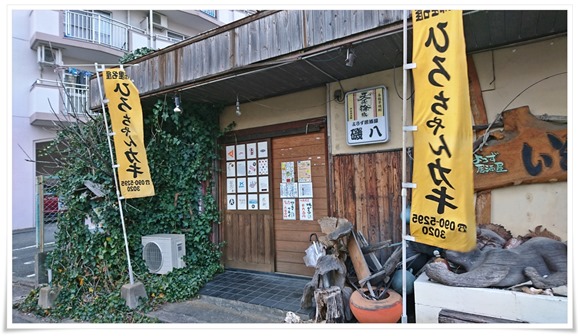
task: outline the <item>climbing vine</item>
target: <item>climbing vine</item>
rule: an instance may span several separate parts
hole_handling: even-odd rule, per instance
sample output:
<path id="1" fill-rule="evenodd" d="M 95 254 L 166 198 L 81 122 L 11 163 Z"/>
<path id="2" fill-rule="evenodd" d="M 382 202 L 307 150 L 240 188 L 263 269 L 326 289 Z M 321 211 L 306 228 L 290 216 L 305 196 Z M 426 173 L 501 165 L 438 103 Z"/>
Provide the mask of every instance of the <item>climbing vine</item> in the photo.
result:
<path id="1" fill-rule="evenodd" d="M 155 51 L 156 50 L 148 47 L 141 47 L 129 53 L 125 53 L 124 56 L 119 59 L 119 64 L 124 64 L 128 62 L 136 59 L 146 55 Z"/>
<path id="2" fill-rule="evenodd" d="M 144 113 L 144 135 L 148 160 L 156 196 L 122 200 L 122 206 L 134 279 L 144 284 L 148 297 L 134 310 L 129 309 L 121 295 L 121 287 L 130 282 L 123 231 L 118 204 L 110 154 L 102 113 L 88 121 L 62 127 L 48 150 L 58 158 L 59 195 L 64 199 L 67 210 L 59 216 L 55 247 L 48 256 L 46 265 L 52 272 L 52 288 L 60 289 L 53 308 L 44 310 L 37 307 L 38 293 L 34 290 L 18 308 L 49 318 L 105 323 L 120 322 L 125 323 L 152 322 L 145 313 L 161 303 L 179 301 L 194 297 L 202 286 L 223 268 L 220 263 L 221 247 L 210 240 L 212 228 L 220 219 L 214 192 L 214 177 L 219 150 L 218 139 L 226 130 L 220 130 L 217 117 L 223 106 L 208 104 L 183 104 L 183 113 L 175 113 L 163 100 L 159 100 L 149 113 Z M 141 236 L 159 233 L 178 233 L 186 236 L 185 267 L 175 269 L 164 275 L 149 273 L 142 256 Z M 87 185 L 87 181 L 96 184 L 104 195 L 96 195 Z"/>

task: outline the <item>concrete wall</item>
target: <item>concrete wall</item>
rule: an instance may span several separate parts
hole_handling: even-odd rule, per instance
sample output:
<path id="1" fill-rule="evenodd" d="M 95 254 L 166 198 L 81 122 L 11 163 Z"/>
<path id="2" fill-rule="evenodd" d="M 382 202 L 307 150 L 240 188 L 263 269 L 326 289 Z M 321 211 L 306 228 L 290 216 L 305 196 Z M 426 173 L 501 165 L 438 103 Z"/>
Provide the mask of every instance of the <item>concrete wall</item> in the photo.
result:
<path id="1" fill-rule="evenodd" d="M 36 79 L 45 77 L 54 78 L 54 73 L 45 69 L 43 73 L 38 65 L 36 51 L 31 49 L 29 43 L 30 32 L 29 27 L 29 10 L 13 11 L 12 23 L 11 50 L 12 79 L 10 103 L 12 108 L 11 120 L 6 123 L 11 126 L 11 167 L 11 178 L 12 184 L 10 190 L 11 194 L 12 228 L 14 230 L 34 227 L 36 207 L 35 194 L 35 163 L 28 160 L 35 158 L 35 142 L 46 141 L 54 137 L 54 132 L 40 127 L 31 127 L 29 120 L 30 88 Z"/>
<path id="2" fill-rule="evenodd" d="M 220 116 L 220 125 L 223 129 L 233 121 L 236 123 L 236 130 L 270 125 L 318 117 L 322 117 L 326 115 L 326 88 L 322 87 L 293 94 L 266 99 L 254 102 L 244 102 L 244 98 L 239 96 L 241 116 L 237 116 L 235 112 L 235 106 L 228 106 Z"/>
<path id="3" fill-rule="evenodd" d="M 482 86 L 483 96 L 489 121 L 494 120 L 501 111 L 521 106 L 528 105 L 533 115 L 546 115 L 568 116 L 567 37 L 561 37 L 521 46 L 507 48 L 475 55 L 474 58 Z M 514 186 L 492 190 L 492 210 L 491 219 L 493 223 L 505 225 L 515 235 L 524 235 L 539 225 L 566 240 L 568 232 L 567 182 Z"/>
<path id="4" fill-rule="evenodd" d="M 340 83 L 330 83 L 327 87 L 259 101 L 240 104 L 241 116 L 235 116 L 235 106 L 227 107 L 221 117 L 222 128 L 234 120 L 237 124 L 237 129 L 242 129 L 322 116 L 327 115 L 330 149 L 333 155 L 401 149 L 403 145 L 403 101 L 407 103 L 406 125 L 412 124 L 412 107 L 409 99 L 403 99 L 403 68 L 394 69 L 345 80 Z M 564 116 L 568 115 L 567 94 L 567 37 L 560 37 L 525 45 L 484 52 L 473 55 L 482 88 L 484 100 L 489 122 L 493 121 L 501 111 L 525 105 L 530 106 L 531 113 L 538 115 L 546 114 Z M 492 190 L 491 222 L 505 226 L 514 236 L 524 235 L 539 225 L 566 240 L 567 236 L 567 182 L 560 182 L 508 187 Z M 342 89 L 346 92 L 381 85 L 387 86 L 390 133 L 389 141 L 385 143 L 359 146 L 347 146 L 344 104 L 333 100 L 335 90 Z M 412 146 L 412 134 L 405 134 L 406 147 Z M 410 86 L 407 91 L 407 98 L 414 92 Z"/>

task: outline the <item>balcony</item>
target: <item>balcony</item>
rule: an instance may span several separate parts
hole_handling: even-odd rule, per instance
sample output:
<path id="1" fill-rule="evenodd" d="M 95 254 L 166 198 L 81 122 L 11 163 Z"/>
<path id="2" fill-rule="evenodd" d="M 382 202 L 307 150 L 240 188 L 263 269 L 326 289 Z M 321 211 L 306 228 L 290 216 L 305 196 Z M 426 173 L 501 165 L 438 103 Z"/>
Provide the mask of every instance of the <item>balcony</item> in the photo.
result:
<path id="1" fill-rule="evenodd" d="M 126 52 L 129 51 L 129 35 L 131 31 L 136 29 L 125 24 L 99 14 L 81 11 L 64 11 L 64 35 L 66 38 L 75 39 L 105 46 Z M 145 35 L 144 31 L 138 32 Z"/>
<path id="2" fill-rule="evenodd" d="M 38 126 L 47 126 L 51 127 L 60 122 L 67 123 L 76 122 L 77 119 L 85 120 L 88 112 L 88 84 L 67 83 L 52 80 L 38 79 L 32 85 L 30 91 L 29 119 L 31 125 Z"/>

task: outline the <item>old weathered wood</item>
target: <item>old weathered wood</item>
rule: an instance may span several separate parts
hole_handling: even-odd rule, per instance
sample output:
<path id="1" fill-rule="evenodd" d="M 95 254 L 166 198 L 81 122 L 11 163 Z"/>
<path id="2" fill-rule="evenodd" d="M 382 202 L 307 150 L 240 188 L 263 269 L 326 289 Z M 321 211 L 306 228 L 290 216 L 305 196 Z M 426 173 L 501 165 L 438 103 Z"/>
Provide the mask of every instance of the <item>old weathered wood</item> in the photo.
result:
<path id="1" fill-rule="evenodd" d="M 351 234 L 348 240 L 347 246 L 349 255 L 358 280 L 360 285 L 363 286 L 365 285 L 365 279 L 370 278 L 371 274 L 370 270 L 363 254 L 355 234 Z M 370 289 L 373 296 L 372 289 Z"/>
<path id="2" fill-rule="evenodd" d="M 391 276 L 395 270 L 398 264 L 401 260 L 402 254 L 402 249 L 399 245 L 387 260 L 383 266 L 383 270 L 384 270 L 386 276 Z"/>
<path id="3" fill-rule="evenodd" d="M 528 105 L 503 112 L 504 129 L 501 133 L 501 140 L 490 140 L 486 146 L 475 154 L 474 163 L 474 190 L 479 191 L 514 185 L 563 181 L 567 181 L 567 125 L 558 124 L 542 121 L 531 114 Z"/>
<path id="4" fill-rule="evenodd" d="M 332 287 L 317 289 L 314 291 L 314 295 L 316 306 L 315 322 L 325 321 L 327 323 L 341 323 L 345 321 L 344 307 L 345 303 L 342 296 L 342 289 L 338 286 L 330 286 Z"/>
<path id="5" fill-rule="evenodd" d="M 486 190 L 482 191 L 476 193 L 476 203 L 475 207 L 476 223 L 479 224 L 491 223 L 491 190 Z"/>
<path id="6" fill-rule="evenodd" d="M 474 314 L 452 310 L 447 309 L 443 309 L 439 312 L 438 319 L 438 323 L 528 323 L 524 321 L 511 320 L 500 318 L 488 316 Z"/>
<path id="7" fill-rule="evenodd" d="M 366 239 L 363 234 L 359 231 L 360 232 L 353 232 L 354 235 L 355 233 L 360 243 L 361 251 L 364 255 L 368 255 L 372 263 L 375 268 L 375 270 L 377 270 L 381 269 L 381 265 L 378 259 L 374 253 L 373 251 L 367 251 L 366 253 L 362 251 L 364 248 L 369 246 L 369 245 Z"/>
<path id="8" fill-rule="evenodd" d="M 471 110 L 475 126 L 476 125 L 487 125 L 488 123 L 487 113 L 484 102 L 477 70 L 473 59 L 473 55 L 468 55 L 467 59 Z M 475 209 L 476 223 L 489 223 L 491 220 L 491 192 L 487 190 L 483 191 L 477 192 L 476 197 L 476 207 Z M 475 131 L 476 139 L 485 134 L 486 129 Z"/>
<path id="9" fill-rule="evenodd" d="M 384 152 L 333 156 L 332 172 L 331 170 L 335 202 L 331 203 L 331 214 L 336 217 L 348 218 L 353 221 L 356 231 L 361 231 L 371 244 L 389 240 L 394 241 L 400 241 L 401 229 L 401 151 Z M 383 262 L 392 251 L 388 248 L 376 252 L 377 257 Z M 372 186 L 366 182 L 371 175 L 375 175 L 376 185 Z"/>
<path id="10" fill-rule="evenodd" d="M 492 248 L 483 250 L 477 249 L 465 253 L 448 250 L 445 258 L 452 263 L 461 266 L 466 272 L 456 273 L 447 268 L 444 263 L 428 263 L 425 267 L 425 273 L 432 280 L 448 286 L 481 288 L 488 287 L 505 288 L 517 285 L 531 280 L 534 287 L 544 289 L 567 285 L 567 245 L 559 241 L 544 237 L 534 237 L 512 249 Z"/>

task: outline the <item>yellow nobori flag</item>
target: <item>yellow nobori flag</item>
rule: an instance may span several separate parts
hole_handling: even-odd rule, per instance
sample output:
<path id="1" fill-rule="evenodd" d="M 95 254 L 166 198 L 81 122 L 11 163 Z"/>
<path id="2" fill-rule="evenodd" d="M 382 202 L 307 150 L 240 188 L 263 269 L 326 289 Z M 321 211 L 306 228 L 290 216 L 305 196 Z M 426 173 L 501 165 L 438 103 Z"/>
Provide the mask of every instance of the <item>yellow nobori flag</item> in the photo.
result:
<path id="1" fill-rule="evenodd" d="M 116 68 L 103 71 L 103 80 L 106 98 L 109 100 L 108 107 L 114 139 L 114 144 L 117 163 L 119 166 L 117 170 L 121 195 L 125 198 L 135 198 L 151 196 L 155 195 L 154 187 L 151 179 L 143 137 L 143 124 L 142 109 L 138 90 L 123 70 Z"/>
<path id="2" fill-rule="evenodd" d="M 472 148 L 473 140 L 465 44 L 461 10 L 442 11 L 430 10 L 413 10 L 413 61 L 417 65 L 413 71 L 415 90 L 415 99 L 413 125 L 417 126 L 414 136 L 413 182 L 417 186 L 412 192 L 410 222 L 410 233 L 418 242 L 447 249 L 466 252 L 474 248 L 476 243 L 476 229 L 474 203 Z"/>

